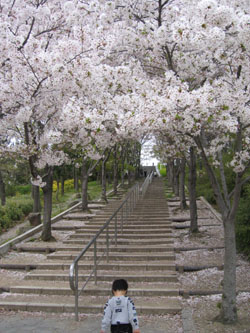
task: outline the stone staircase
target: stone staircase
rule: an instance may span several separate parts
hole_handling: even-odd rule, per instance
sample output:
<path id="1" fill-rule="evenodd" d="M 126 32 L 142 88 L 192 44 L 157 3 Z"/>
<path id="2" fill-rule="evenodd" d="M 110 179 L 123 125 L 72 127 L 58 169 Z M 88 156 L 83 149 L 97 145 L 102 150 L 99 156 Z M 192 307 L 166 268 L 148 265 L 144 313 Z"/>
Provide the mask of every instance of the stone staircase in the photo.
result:
<path id="1" fill-rule="evenodd" d="M 98 266 L 98 281 L 97 285 L 90 281 L 79 298 L 79 313 L 102 313 L 103 307 L 111 293 L 112 281 L 117 278 L 124 278 L 128 280 L 129 286 L 129 296 L 133 297 L 139 314 L 159 314 L 176 313 L 182 310 L 179 301 L 179 288 L 176 271 L 171 222 L 169 218 L 167 203 L 164 192 L 164 184 L 162 179 L 156 178 L 149 187 L 143 200 L 139 200 L 132 214 L 123 228 L 123 233 L 119 232 L 117 246 L 110 245 L 109 262 L 104 258 Z M 33 262 L 27 263 L 27 267 L 36 268 L 25 274 L 18 282 L 9 287 L 9 292 L 4 294 L 4 298 L 0 298 L 0 308 L 12 310 L 58 312 L 74 312 L 74 295 L 69 286 L 69 267 L 73 260 L 103 225 L 121 202 L 124 194 L 121 190 L 116 198 L 110 200 L 108 206 L 101 203 L 94 203 L 91 207 L 92 212 L 86 215 L 79 211 L 68 214 L 64 219 L 53 226 L 53 230 L 69 233 L 62 243 L 54 245 L 48 245 L 42 259 L 38 261 L 35 256 Z M 84 282 L 93 266 L 93 250 L 90 249 L 79 263 L 79 288 Z M 19 245 L 18 253 L 22 259 L 22 254 L 36 252 L 39 245 L 25 243 Z M 97 252 L 99 256 L 105 247 L 106 233 L 98 239 Z M 115 229 L 111 224 L 110 229 Z"/>

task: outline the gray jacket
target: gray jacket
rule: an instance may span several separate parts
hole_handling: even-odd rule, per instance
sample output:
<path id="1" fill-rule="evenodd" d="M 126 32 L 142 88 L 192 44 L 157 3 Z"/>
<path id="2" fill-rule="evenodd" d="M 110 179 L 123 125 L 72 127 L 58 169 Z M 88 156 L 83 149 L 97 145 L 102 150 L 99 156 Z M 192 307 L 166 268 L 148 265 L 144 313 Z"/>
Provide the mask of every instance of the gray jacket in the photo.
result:
<path id="1" fill-rule="evenodd" d="M 132 326 L 134 330 L 139 328 L 139 323 L 134 303 L 133 302 L 130 297 L 124 296 L 113 296 L 106 304 L 104 308 L 104 315 L 102 321 L 102 330 L 105 331 L 112 323 L 112 325 L 123 324 L 127 324 L 131 323 Z"/>

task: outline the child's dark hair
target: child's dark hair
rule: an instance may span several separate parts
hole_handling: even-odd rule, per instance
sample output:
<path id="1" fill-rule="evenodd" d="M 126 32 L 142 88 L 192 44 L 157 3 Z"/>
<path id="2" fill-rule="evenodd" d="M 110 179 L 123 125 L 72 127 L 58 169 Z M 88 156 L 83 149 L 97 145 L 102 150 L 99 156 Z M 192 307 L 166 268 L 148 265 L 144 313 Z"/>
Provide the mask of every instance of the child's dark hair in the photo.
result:
<path id="1" fill-rule="evenodd" d="M 112 291 L 122 290 L 127 291 L 128 289 L 128 284 L 126 280 L 122 279 L 118 279 L 114 281 L 112 285 Z"/>

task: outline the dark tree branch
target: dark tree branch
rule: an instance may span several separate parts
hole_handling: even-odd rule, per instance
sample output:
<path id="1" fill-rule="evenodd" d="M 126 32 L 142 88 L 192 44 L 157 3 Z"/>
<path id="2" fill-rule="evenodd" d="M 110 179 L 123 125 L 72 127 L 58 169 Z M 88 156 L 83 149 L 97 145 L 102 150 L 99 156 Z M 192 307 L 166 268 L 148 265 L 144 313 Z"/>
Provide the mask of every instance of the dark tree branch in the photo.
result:
<path id="1" fill-rule="evenodd" d="M 26 37 L 23 43 L 18 49 L 18 51 L 21 51 L 24 46 L 25 46 L 29 39 L 33 28 L 34 27 L 35 19 L 33 16 L 31 24 L 30 29 L 27 36 Z"/>
<path id="2" fill-rule="evenodd" d="M 51 32 L 56 30 L 61 26 L 60 25 L 50 28 L 47 29 L 40 32 L 35 35 L 34 36 L 34 37 L 38 37 L 43 34 Z"/>
<path id="3" fill-rule="evenodd" d="M 41 80 L 39 82 L 36 88 L 31 97 L 33 98 L 36 97 L 37 94 L 42 84 L 45 80 L 47 80 L 48 77 L 46 77 Z"/>

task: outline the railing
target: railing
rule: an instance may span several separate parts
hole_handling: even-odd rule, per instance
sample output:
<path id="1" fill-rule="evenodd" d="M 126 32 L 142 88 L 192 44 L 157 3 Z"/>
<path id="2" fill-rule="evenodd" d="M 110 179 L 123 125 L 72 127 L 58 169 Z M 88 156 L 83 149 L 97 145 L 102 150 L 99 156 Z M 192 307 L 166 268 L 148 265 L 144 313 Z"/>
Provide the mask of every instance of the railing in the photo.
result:
<path id="1" fill-rule="evenodd" d="M 143 198 L 145 194 L 145 192 L 146 192 L 149 185 L 152 181 L 154 174 L 154 173 L 152 170 L 151 173 L 147 176 L 140 189 L 140 193 Z"/>
<path id="2" fill-rule="evenodd" d="M 94 276 L 95 285 L 97 283 L 97 268 L 99 263 L 106 254 L 106 261 L 109 262 L 109 245 L 115 240 L 115 246 L 117 246 L 118 229 L 120 228 L 121 233 L 123 233 L 123 228 L 124 222 L 126 222 L 131 214 L 140 196 L 140 191 L 139 184 L 135 184 L 130 191 L 126 198 L 119 207 L 101 228 L 93 238 L 88 244 L 74 260 L 70 267 L 69 279 L 70 287 L 75 293 L 75 318 L 77 322 L 79 320 L 78 313 L 79 301 L 79 297 L 81 293 L 84 289 L 89 281 Z M 79 291 L 79 276 L 78 271 L 79 269 L 78 264 L 80 260 L 84 255 L 92 246 L 94 246 L 93 269 L 89 276 L 82 287 Z M 106 232 L 106 248 L 100 257 L 97 256 L 97 240 L 102 233 Z M 112 220 L 114 223 L 114 230 L 112 233 L 109 227 Z"/>

